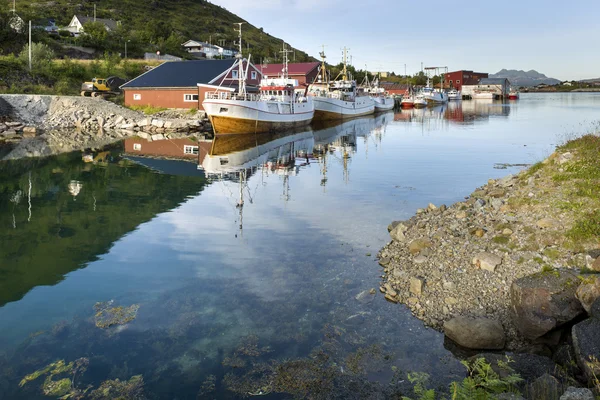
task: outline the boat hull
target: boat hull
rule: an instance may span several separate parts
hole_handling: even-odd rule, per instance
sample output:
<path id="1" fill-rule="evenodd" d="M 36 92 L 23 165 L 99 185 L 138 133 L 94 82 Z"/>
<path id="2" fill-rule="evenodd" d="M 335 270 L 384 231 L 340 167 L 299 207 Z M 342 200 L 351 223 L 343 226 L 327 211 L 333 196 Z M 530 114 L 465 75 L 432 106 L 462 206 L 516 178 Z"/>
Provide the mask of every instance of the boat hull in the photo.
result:
<path id="1" fill-rule="evenodd" d="M 211 122 L 215 134 L 232 134 L 255 133 L 271 132 L 306 126 L 311 122 L 314 116 L 314 106 L 312 102 L 294 104 L 293 111 L 289 104 L 268 103 L 257 101 L 219 100 L 208 100 L 203 101 L 203 107 Z"/>
<path id="2" fill-rule="evenodd" d="M 427 101 L 421 100 L 415 100 L 413 104 L 413 107 L 416 108 L 423 108 L 427 107 Z"/>
<path id="3" fill-rule="evenodd" d="M 355 101 L 350 101 L 321 97 L 314 97 L 314 105 L 315 109 L 314 116 L 314 120 L 337 120 L 356 117 L 373 114 L 375 109 L 375 105 L 373 99 L 366 97 L 360 97 Z"/>
<path id="4" fill-rule="evenodd" d="M 509 95 L 509 100 L 517 100 L 519 99 L 519 95 Z"/>
<path id="5" fill-rule="evenodd" d="M 385 97 L 381 98 L 374 98 L 374 110 L 375 112 L 379 112 L 388 111 L 393 109 L 395 104 L 395 100 L 392 98 Z"/>

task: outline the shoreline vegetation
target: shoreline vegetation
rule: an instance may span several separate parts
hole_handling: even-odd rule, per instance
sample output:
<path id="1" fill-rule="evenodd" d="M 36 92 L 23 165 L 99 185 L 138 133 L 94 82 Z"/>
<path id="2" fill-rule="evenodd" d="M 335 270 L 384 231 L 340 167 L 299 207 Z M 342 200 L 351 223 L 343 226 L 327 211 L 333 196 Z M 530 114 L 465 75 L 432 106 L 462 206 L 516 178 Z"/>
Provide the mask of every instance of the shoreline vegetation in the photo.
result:
<path id="1" fill-rule="evenodd" d="M 497 180 L 491 180 L 462 201 L 450 206 L 430 204 L 407 221 L 395 221 L 387 227 L 393 240 L 379 251 L 378 258 L 384 272 L 380 290 L 388 301 L 403 304 L 428 326 L 444 332 L 456 354 L 469 359 L 466 363 L 470 379 L 475 364 L 480 372 L 487 368 L 502 369 L 494 364 L 502 356 L 485 351 L 505 351 L 511 361 L 510 370 L 527 383 L 514 380 L 511 384 L 486 391 L 484 398 L 492 398 L 499 393 L 517 388 L 528 399 L 594 399 L 590 390 L 580 397 L 569 397 L 571 392 L 588 390 L 567 387 L 590 387 L 599 395 L 600 342 L 600 135 L 596 132 L 566 142 L 547 158 L 516 174 Z M 458 396 L 451 385 L 452 398 L 474 398 Z M 432 394 L 416 398 L 439 398 Z M 540 395 L 543 386 L 549 391 Z M 532 371 L 532 364 L 539 365 Z"/>

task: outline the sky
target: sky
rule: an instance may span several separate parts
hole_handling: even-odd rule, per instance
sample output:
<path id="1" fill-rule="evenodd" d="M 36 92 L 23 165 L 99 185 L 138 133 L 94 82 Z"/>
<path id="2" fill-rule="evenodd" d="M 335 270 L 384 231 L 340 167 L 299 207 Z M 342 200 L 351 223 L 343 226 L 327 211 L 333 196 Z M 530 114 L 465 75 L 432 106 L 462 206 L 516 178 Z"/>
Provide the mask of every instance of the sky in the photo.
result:
<path id="1" fill-rule="evenodd" d="M 502 69 L 535 70 L 554 78 L 563 80 L 600 78 L 600 21 L 600 0 L 575 0 L 568 2 L 529 0 L 482 1 L 474 2 L 383 0 L 344 1 L 339 0 L 210 0 L 215 4 L 222 6 L 256 26 L 317 58 L 323 44 L 328 62 L 336 64 L 342 60 L 342 47 L 348 46 L 354 68 L 375 71 L 392 71 L 403 75 L 405 66 L 409 74 L 419 71 L 422 63 L 426 67 L 447 66 L 450 71 L 463 69 L 494 73 Z"/>

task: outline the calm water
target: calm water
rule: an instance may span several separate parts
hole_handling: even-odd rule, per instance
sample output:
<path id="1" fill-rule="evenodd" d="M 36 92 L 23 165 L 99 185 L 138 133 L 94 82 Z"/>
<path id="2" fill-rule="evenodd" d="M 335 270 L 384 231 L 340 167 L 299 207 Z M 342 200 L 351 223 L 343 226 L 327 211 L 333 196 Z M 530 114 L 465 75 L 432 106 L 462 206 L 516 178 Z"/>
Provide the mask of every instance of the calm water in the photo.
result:
<path id="1" fill-rule="evenodd" d="M 45 398 L 40 389 L 44 376 L 19 388 L 20 379 L 56 360 L 89 359 L 89 368 L 75 380 L 77 387 L 97 386 L 103 381 L 143 374 L 147 397 L 168 399 L 235 398 L 272 391 L 268 398 L 304 397 L 309 393 L 318 398 L 383 398 L 407 389 L 406 371 L 423 371 L 432 375 L 432 386 L 444 386 L 464 373 L 457 360 L 445 349 L 442 335 L 425 327 L 400 305 L 387 303 L 380 293 L 357 300 L 357 294 L 379 286 L 381 272 L 374 255 L 388 241 L 387 224 L 394 219 L 405 219 L 430 202 L 452 204 L 489 179 L 520 170 L 510 164 L 534 163 L 549 154 L 557 142 L 592 129 L 600 118 L 600 94 L 526 94 L 516 103 L 469 101 L 435 109 L 400 111 L 288 136 L 245 138 L 212 143 L 213 155 L 200 153 L 201 168 L 179 161 L 154 161 L 124 155 L 122 144 L 109 149 L 105 163 L 85 164 L 78 153 L 43 159 L 0 164 L 0 399 Z M 94 303 L 113 300 L 113 306 L 140 305 L 136 319 L 124 326 L 99 329 L 94 324 Z"/>

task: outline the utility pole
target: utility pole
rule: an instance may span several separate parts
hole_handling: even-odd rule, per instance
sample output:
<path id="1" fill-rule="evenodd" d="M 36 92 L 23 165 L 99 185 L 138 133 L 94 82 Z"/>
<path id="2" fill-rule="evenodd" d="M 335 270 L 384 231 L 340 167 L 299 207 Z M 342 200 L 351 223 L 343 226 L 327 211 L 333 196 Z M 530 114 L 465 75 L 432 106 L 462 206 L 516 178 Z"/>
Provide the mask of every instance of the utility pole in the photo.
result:
<path id="1" fill-rule="evenodd" d="M 13 0 L 13 10 L 12 8 L 13 13 L 16 13 L 16 0 Z"/>
<path id="2" fill-rule="evenodd" d="M 94 22 L 96 22 L 96 5 L 94 2 Z"/>
<path id="3" fill-rule="evenodd" d="M 29 71 L 33 70 L 32 69 L 32 44 L 31 29 L 32 25 L 31 24 L 31 19 L 29 22 L 29 44 L 28 48 L 29 66 Z"/>

